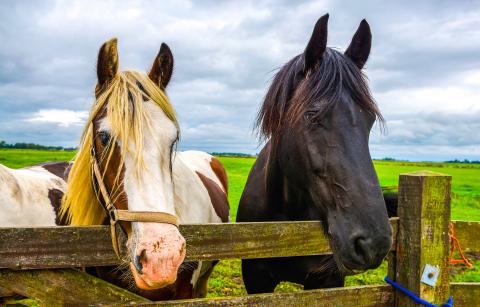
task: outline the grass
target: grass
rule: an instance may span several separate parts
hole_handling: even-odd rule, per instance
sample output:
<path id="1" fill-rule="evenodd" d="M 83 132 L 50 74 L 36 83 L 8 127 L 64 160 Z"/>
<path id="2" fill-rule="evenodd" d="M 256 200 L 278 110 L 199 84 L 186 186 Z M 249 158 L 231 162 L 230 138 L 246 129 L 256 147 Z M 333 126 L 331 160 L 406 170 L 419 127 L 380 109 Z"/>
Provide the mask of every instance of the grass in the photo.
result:
<path id="1" fill-rule="evenodd" d="M 452 219 L 471 221 L 480 221 L 480 165 L 465 164 L 423 163 L 388 161 L 373 161 L 382 186 L 398 185 L 398 175 L 402 173 L 423 170 L 429 170 L 452 175 Z M 241 277 L 240 260 L 226 260 L 220 262 L 215 268 L 209 281 L 209 290 L 208 297 L 229 296 L 236 296 L 246 294 Z M 254 158 L 219 157 L 221 161 L 227 170 L 229 181 L 229 200 L 231 207 L 231 220 L 235 221 L 238 203 L 250 169 L 254 162 Z M 59 161 L 70 160 L 75 153 L 71 151 L 52 151 L 0 149 L 0 163 L 13 168 L 21 167 L 47 161 Z M 347 286 L 356 285 L 381 284 L 387 271 L 387 265 L 385 261 L 378 269 L 347 277 L 346 282 Z M 451 267 L 451 281 L 457 281 L 480 282 L 480 261 L 474 261 L 474 268 L 468 270 L 461 266 Z M 282 292 L 297 291 L 301 290 L 301 286 L 290 283 L 281 283 L 275 291 Z"/>
<path id="2" fill-rule="evenodd" d="M 53 161 L 67 161 L 72 159 L 75 154 L 75 151 L 53 151 L 25 149 L 4 149 L 0 148 L 0 163 L 8 167 L 13 168 L 18 168 L 26 166 L 37 164 L 42 162 Z"/>
<path id="3" fill-rule="evenodd" d="M 451 215 L 453 220 L 480 221 L 480 164 L 460 164 L 438 163 L 426 163 L 379 161 L 375 161 L 374 164 L 381 183 L 383 185 L 398 185 L 398 175 L 402 173 L 423 170 L 428 170 L 436 172 L 448 174 L 452 176 L 452 208 Z"/>

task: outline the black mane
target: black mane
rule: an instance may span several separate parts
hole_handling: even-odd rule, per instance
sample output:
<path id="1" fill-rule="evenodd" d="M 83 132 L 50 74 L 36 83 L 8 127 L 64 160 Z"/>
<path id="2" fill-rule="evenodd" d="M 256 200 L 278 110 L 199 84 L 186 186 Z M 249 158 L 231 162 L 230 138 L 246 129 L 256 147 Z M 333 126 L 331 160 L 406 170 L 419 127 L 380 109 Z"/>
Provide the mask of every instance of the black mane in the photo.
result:
<path id="1" fill-rule="evenodd" d="M 354 62 L 338 51 L 327 47 L 322 57 L 321 61 L 316 67 L 305 74 L 304 70 L 305 62 L 303 54 L 298 55 L 283 66 L 275 76 L 257 116 L 256 126 L 262 138 L 275 140 L 281 132 L 285 123 L 294 123 L 300 119 L 306 111 L 314 111 L 314 120 L 319 120 L 332 105 L 341 101 L 341 97 L 346 94 L 363 109 L 370 113 L 383 122 L 383 118 L 369 90 L 367 79 L 360 69 L 356 66 Z"/>

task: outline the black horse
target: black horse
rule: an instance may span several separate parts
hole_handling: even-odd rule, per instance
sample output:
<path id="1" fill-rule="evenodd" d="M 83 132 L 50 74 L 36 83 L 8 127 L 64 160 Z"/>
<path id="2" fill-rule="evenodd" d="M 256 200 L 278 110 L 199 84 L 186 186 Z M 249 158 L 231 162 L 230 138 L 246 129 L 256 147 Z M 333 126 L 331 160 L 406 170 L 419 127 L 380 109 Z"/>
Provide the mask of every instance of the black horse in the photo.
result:
<path id="1" fill-rule="evenodd" d="M 380 185 L 370 156 L 368 143 L 370 130 L 376 119 L 383 120 L 371 94 L 365 78 L 361 71 L 370 53 L 371 43 L 370 27 L 366 21 L 362 21 L 347 50 L 343 53 L 326 47 L 328 14 L 318 20 L 305 51 L 285 64 L 275 76 L 258 115 L 257 124 L 262 135 L 268 140 L 251 171 L 241 198 L 237 218 L 238 222 L 307 220 L 322 220 L 333 251 L 333 256 L 314 256 L 242 260 L 243 277 L 248 293 L 272 292 L 280 281 L 289 281 L 305 285 L 303 289 L 344 286 L 344 275 L 356 273 L 379 266 L 391 247 L 391 230 Z"/>

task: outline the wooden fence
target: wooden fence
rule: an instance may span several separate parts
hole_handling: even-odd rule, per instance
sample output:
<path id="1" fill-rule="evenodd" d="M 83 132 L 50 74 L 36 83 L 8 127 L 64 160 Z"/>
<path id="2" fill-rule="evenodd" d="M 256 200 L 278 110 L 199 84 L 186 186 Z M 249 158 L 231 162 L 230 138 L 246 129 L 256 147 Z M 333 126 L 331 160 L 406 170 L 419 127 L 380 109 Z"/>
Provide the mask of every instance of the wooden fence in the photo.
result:
<path id="1" fill-rule="evenodd" d="M 153 302 L 87 274 L 76 268 L 81 267 L 115 265 L 119 264 L 111 245 L 109 226 L 83 227 L 7 228 L 0 228 L 0 298 L 17 294 L 34 299 L 43 306 L 69 305 L 126 305 L 247 306 L 416 306 L 411 300 L 388 285 L 364 286 L 305 291 L 292 293 L 265 294 L 236 297 L 160 302 Z M 455 306 L 480 306 L 480 283 L 449 283 L 449 235 L 451 176 L 428 172 L 400 174 L 399 191 L 399 218 L 391 219 L 394 243 L 388 257 L 388 273 L 390 278 L 395 280 L 421 297 L 436 304 L 444 303 L 452 294 Z M 328 254 L 331 250 L 318 221 L 303 222 L 280 222 L 194 225 L 181 225 L 180 230 L 187 242 L 187 261 L 239 258 L 260 258 Z M 453 221 L 456 236 L 467 254 L 480 256 L 480 222 Z M 438 281 L 434 287 L 421 282 L 421 276 L 427 264 L 439 269 Z"/>

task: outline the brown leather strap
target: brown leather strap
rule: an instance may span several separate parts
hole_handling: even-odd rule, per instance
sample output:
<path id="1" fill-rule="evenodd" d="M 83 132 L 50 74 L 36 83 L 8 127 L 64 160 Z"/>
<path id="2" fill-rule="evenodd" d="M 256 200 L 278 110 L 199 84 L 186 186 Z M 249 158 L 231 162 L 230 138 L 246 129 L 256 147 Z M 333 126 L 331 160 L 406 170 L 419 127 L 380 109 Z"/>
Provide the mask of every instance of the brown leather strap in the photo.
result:
<path id="1" fill-rule="evenodd" d="M 112 245 L 115 252 L 118 258 L 121 259 L 120 254 L 120 250 L 117 237 L 116 228 L 116 224 L 118 221 L 137 222 L 149 222 L 164 223 L 173 225 L 178 227 L 178 224 L 176 216 L 163 212 L 134 211 L 122 210 L 118 210 L 114 209 L 109 212 L 111 229 Z"/>
<path id="2" fill-rule="evenodd" d="M 111 234 L 112 242 L 112 246 L 118 259 L 121 259 L 119 245 L 116 232 L 116 222 L 115 222 L 111 220 L 110 221 Z"/>
<path id="3" fill-rule="evenodd" d="M 164 223 L 173 225 L 178 226 L 177 217 L 168 213 L 162 212 L 135 211 L 123 210 L 114 210 L 110 212 L 110 217 L 114 222 L 118 221 L 137 222 L 145 222 Z"/>
<path id="4" fill-rule="evenodd" d="M 110 212 L 111 210 L 115 210 L 115 208 L 103 181 L 103 177 L 101 174 L 95 154 L 94 150 L 92 148 L 92 161 L 93 159 L 92 166 L 93 170 L 96 180 L 104 201 L 102 204 L 107 212 Z"/>

